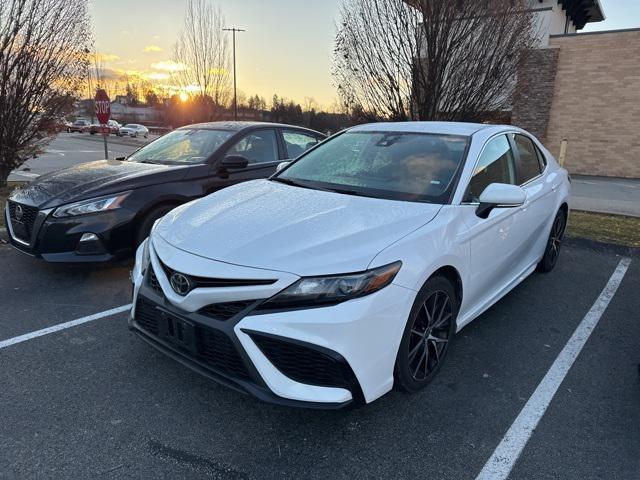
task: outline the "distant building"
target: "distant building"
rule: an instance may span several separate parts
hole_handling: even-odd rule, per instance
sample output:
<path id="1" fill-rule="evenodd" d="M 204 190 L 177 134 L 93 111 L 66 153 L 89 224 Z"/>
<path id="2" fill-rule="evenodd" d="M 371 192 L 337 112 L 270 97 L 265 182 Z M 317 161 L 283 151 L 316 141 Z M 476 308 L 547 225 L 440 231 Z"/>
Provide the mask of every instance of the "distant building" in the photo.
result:
<path id="1" fill-rule="evenodd" d="M 504 112 L 506 120 L 533 133 L 557 156 L 563 139 L 568 141 L 566 168 L 576 174 L 640 178 L 640 144 L 635 140 L 640 129 L 640 116 L 636 107 L 640 101 L 640 28 L 614 31 L 579 33 L 588 23 L 604 21 L 605 15 L 600 0 L 529 0 L 531 11 L 535 12 L 539 35 L 539 48 L 531 52 L 520 66 L 514 84 L 511 111 Z M 405 0 L 408 4 L 417 6 L 421 0 Z"/>
<path id="2" fill-rule="evenodd" d="M 145 125 L 159 125 L 163 123 L 164 119 L 163 111 L 156 107 L 151 107 L 144 105 L 137 105 L 133 106 L 123 102 L 122 97 L 126 98 L 126 96 L 121 96 L 117 96 L 115 101 L 111 102 L 111 117 L 121 123 L 139 123 Z"/>

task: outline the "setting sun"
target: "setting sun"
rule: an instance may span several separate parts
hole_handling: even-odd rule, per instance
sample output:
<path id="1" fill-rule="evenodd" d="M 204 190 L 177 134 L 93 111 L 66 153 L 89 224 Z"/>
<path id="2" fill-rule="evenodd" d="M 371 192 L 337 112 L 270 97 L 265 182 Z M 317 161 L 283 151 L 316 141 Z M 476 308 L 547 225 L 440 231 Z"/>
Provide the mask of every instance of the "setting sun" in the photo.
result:
<path id="1" fill-rule="evenodd" d="M 180 92 L 179 95 L 179 97 L 182 102 L 185 102 L 189 99 L 189 95 L 185 92 Z"/>

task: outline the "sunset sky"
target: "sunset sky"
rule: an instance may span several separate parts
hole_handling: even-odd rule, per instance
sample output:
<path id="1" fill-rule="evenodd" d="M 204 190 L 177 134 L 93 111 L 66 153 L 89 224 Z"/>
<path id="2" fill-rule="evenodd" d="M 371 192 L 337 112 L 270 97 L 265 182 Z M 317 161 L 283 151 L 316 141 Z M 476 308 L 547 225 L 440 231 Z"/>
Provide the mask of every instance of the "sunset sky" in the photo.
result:
<path id="1" fill-rule="evenodd" d="M 333 42 L 340 0 L 218 0 L 228 25 L 246 29 L 247 33 L 238 33 L 238 88 L 248 95 L 259 94 L 269 101 L 274 93 L 302 102 L 305 97 L 312 97 L 321 105 L 328 106 L 337 98 L 330 74 Z M 96 47 L 104 57 L 105 66 L 119 73 L 136 72 L 144 77 L 161 81 L 171 69 L 172 48 L 182 24 L 186 0 L 90 0 L 96 33 Z M 605 22 L 589 25 L 584 31 L 640 27 L 640 3 L 636 0 L 601 0 L 607 17 Z"/>

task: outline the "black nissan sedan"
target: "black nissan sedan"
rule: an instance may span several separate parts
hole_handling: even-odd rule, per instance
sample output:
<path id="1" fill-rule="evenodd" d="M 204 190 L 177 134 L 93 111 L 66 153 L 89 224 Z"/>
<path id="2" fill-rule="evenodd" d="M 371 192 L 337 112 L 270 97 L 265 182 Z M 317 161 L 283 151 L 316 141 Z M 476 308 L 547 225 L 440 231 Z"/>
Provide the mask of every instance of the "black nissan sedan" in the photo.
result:
<path id="1" fill-rule="evenodd" d="M 280 162 L 295 158 L 324 139 L 324 135 L 316 131 L 287 125 L 253 122 L 215 122 L 182 127 L 160 138 L 125 158 L 88 162 L 42 176 L 13 192 L 7 202 L 5 217 L 11 244 L 20 251 L 53 262 L 105 262 L 129 256 L 148 234 L 155 221 L 177 206 L 236 183 L 271 176 Z"/>

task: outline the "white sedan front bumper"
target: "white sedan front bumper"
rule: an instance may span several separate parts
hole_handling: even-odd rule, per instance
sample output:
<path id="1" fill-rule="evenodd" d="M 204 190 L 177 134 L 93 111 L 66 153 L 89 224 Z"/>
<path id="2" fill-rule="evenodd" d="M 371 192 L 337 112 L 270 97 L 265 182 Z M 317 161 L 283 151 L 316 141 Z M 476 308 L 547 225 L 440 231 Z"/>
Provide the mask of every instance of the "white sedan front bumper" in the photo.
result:
<path id="1" fill-rule="evenodd" d="M 392 284 L 373 294 L 331 306 L 283 311 L 268 311 L 259 306 L 240 317 L 236 316 L 224 322 L 207 319 L 198 314 L 204 306 L 226 302 L 269 298 L 297 280 L 297 276 L 287 273 L 242 267 L 197 257 L 173 248 L 157 236 L 151 252 L 151 266 L 162 291 L 159 298 L 148 292 L 148 276 L 140 271 L 142 248 L 138 251 L 132 277 L 134 285 L 134 301 L 139 298 L 164 299 L 157 308 L 182 316 L 197 328 L 221 328 L 236 345 L 240 355 L 247 364 L 248 372 L 267 394 L 263 395 L 244 382 L 235 386 L 266 400 L 289 405 L 299 403 L 306 406 L 323 405 L 343 406 L 355 402 L 371 402 L 390 390 L 393 385 L 393 370 L 400 341 L 416 292 L 403 287 Z M 185 296 L 179 296 L 173 291 L 163 267 L 167 265 L 172 268 L 179 265 L 183 274 L 221 278 L 278 278 L 273 285 L 255 287 L 197 288 Z M 327 384 L 327 373 L 314 364 L 314 354 L 329 363 L 319 364 L 331 366 L 330 359 L 341 364 L 349 381 L 333 386 Z M 130 316 L 130 326 L 139 333 L 154 337 L 136 322 L 136 300 Z M 264 348 L 265 338 L 275 348 L 282 346 L 284 350 L 280 353 Z M 164 343 L 163 335 L 157 335 L 156 342 Z M 199 367 L 207 367 L 193 357 Z M 297 375 L 301 375 L 306 379 L 303 383 Z M 180 355 L 180 350 L 169 353 Z"/>

